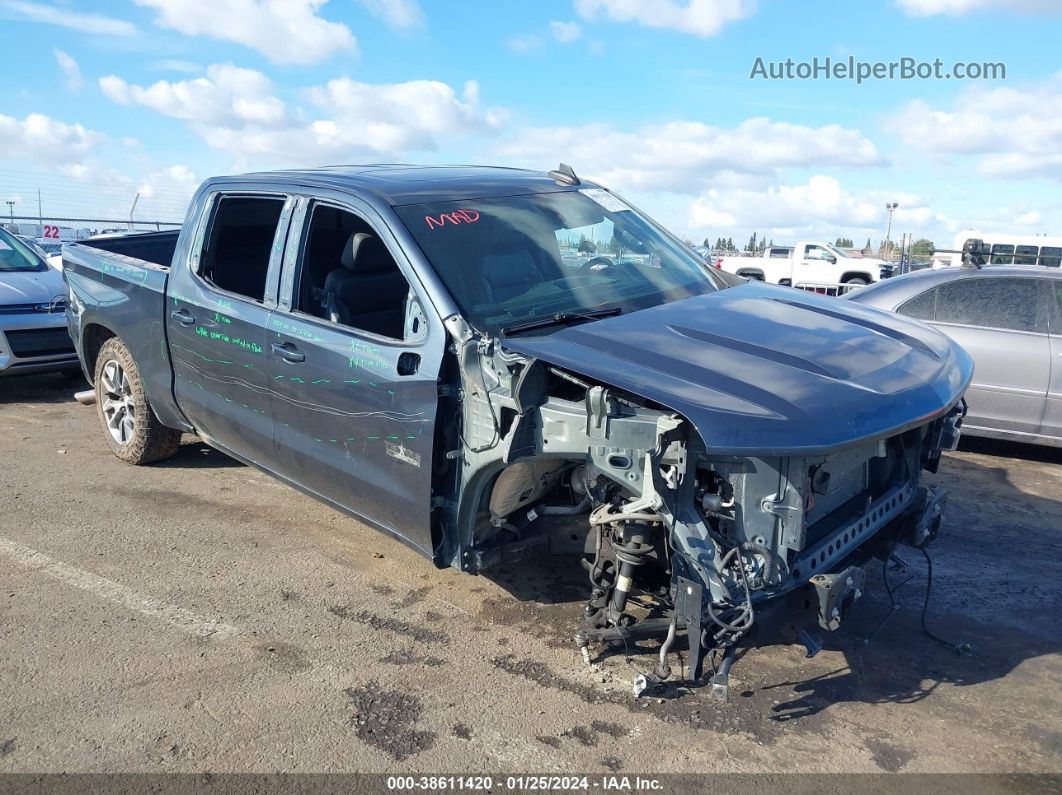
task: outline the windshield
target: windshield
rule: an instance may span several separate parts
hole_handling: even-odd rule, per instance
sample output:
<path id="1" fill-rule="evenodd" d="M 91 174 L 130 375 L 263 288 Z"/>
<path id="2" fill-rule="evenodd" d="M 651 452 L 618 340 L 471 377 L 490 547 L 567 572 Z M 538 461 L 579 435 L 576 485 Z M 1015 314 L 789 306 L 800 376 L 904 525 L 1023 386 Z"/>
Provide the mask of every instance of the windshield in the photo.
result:
<path id="1" fill-rule="evenodd" d="M 836 247 L 832 245 L 828 244 L 824 244 L 824 247 L 828 250 L 835 256 L 841 259 L 849 258 L 849 255 Z"/>
<path id="2" fill-rule="evenodd" d="M 32 252 L 31 248 L 0 227 L 0 272 L 21 271 L 40 271 L 47 270 L 47 264 Z"/>
<path id="3" fill-rule="evenodd" d="M 582 190 L 396 207 L 396 211 L 467 318 L 480 329 L 495 333 L 506 327 L 557 315 L 578 315 L 606 309 L 632 311 L 717 290 L 707 273 L 705 263 L 615 196 L 599 188 Z"/>

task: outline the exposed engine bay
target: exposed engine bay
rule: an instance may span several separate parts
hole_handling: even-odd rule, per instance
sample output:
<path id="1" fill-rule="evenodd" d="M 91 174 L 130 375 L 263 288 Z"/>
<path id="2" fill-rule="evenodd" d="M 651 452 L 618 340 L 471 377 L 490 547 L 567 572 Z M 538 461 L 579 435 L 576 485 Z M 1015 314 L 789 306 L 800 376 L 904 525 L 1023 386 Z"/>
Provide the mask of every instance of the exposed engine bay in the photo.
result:
<path id="1" fill-rule="evenodd" d="M 897 543 L 924 549 L 939 532 L 946 494 L 921 484 L 922 470 L 935 471 L 942 451 L 956 446 L 964 408 L 961 400 L 889 437 L 858 440 L 843 448 L 806 454 L 757 457 L 715 453 L 691 422 L 665 406 L 534 358 L 506 350 L 495 341 L 473 335 L 459 318 L 450 319 L 453 367 L 441 411 L 460 417 L 437 447 L 435 536 L 437 561 L 477 574 L 503 563 L 552 553 L 577 555 L 586 571 L 588 596 L 574 641 L 588 664 L 600 645 L 660 638 L 659 663 L 634 681 L 636 695 L 672 676 L 668 655 L 683 634 L 689 640 L 688 679 L 701 680 L 706 661 L 711 661 L 713 694 L 726 699 L 730 666 L 739 645 L 789 636 L 814 651 L 816 631 L 835 631 L 864 592 L 864 566 L 873 556 L 885 560 Z"/>

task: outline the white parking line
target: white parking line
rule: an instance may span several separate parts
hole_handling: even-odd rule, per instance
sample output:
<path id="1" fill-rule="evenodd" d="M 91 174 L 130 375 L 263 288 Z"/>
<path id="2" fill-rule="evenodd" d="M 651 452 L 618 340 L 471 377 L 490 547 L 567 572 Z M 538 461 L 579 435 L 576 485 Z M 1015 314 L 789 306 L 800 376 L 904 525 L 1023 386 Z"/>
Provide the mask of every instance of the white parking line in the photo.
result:
<path id="1" fill-rule="evenodd" d="M 91 593 L 133 611 L 160 619 L 180 630 L 199 637 L 225 637 L 239 632 L 233 626 L 197 615 L 182 608 L 164 603 L 139 593 L 121 584 L 62 562 L 31 548 L 19 544 L 0 536 L 0 552 L 23 568 L 39 572 Z"/>

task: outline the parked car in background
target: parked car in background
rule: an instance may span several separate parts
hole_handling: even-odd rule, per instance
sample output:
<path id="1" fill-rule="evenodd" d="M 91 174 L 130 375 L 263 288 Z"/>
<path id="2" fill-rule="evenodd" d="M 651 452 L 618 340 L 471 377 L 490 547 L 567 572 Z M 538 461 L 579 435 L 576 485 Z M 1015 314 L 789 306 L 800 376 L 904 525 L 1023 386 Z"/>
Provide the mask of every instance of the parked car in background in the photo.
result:
<path id="1" fill-rule="evenodd" d="M 1047 236 L 1000 232 L 988 233 L 972 230 L 966 230 L 956 235 L 952 251 L 942 252 L 934 256 L 934 267 L 958 266 L 962 264 L 960 253 L 969 240 L 981 240 L 988 249 L 985 264 L 1029 266 L 1037 265 L 1058 269 L 1062 263 L 1062 236 Z"/>
<path id="2" fill-rule="evenodd" d="M 62 242 L 40 240 L 18 236 L 18 238 L 32 249 L 38 256 L 46 261 L 50 265 L 57 270 L 62 270 L 62 263 L 61 259 L 62 247 Z"/>
<path id="3" fill-rule="evenodd" d="M 966 395 L 969 410 L 963 425 L 963 434 L 1062 446 L 1062 271 L 1030 266 L 990 266 L 983 268 L 955 268 L 917 271 L 844 296 L 853 301 L 925 321 L 952 337 L 971 354 L 976 364 L 973 381 Z"/>
<path id="4" fill-rule="evenodd" d="M 66 326 L 66 287 L 61 273 L 52 268 L 32 247 L 5 230 L 0 228 L 0 375 L 55 370 L 76 371 L 80 365 Z"/>
<path id="5" fill-rule="evenodd" d="M 795 246 L 769 246 L 758 256 L 723 256 L 715 264 L 724 270 L 748 278 L 787 286 L 815 288 L 824 285 L 846 284 L 856 286 L 871 284 L 892 275 L 893 266 L 881 259 L 853 257 L 835 246 L 821 241 L 801 241 Z"/>

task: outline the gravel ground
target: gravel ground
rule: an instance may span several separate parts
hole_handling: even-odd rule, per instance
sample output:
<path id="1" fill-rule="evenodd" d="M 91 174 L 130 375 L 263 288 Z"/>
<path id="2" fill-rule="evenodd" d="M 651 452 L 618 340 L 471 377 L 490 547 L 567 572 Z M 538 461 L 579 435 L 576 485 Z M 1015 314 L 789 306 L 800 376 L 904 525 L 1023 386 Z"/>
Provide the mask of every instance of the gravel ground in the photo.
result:
<path id="1" fill-rule="evenodd" d="M 73 381 L 50 375 L 0 380 L 0 684 L 0 772 L 44 771 L 547 772 L 1062 772 L 1062 544 L 1062 451 L 971 441 L 945 460 L 936 479 L 951 489 L 946 526 L 933 550 L 934 574 L 930 628 L 973 649 L 962 657 L 923 635 L 918 625 L 927 572 L 920 554 L 905 551 L 913 579 L 899 591 L 903 606 L 866 646 L 863 641 L 890 611 L 877 566 L 855 617 L 811 660 L 796 646 L 752 649 L 734 668 L 731 703 L 718 705 L 704 689 L 636 700 L 628 694 L 631 677 L 652 664 L 648 650 L 613 650 L 588 670 L 569 639 L 584 595 L 585 574 L 553 559 L 479 578 L 437 569 L 407 548 L 186 437 L 176 460 L 144 469 L 124 466 L 108 452 L 94 410 L 72 403 Z"/>

